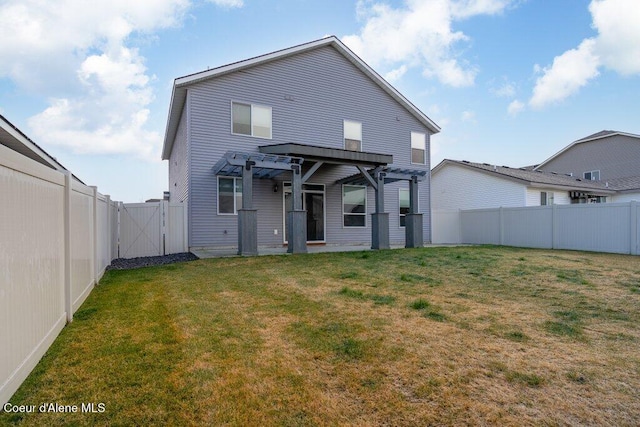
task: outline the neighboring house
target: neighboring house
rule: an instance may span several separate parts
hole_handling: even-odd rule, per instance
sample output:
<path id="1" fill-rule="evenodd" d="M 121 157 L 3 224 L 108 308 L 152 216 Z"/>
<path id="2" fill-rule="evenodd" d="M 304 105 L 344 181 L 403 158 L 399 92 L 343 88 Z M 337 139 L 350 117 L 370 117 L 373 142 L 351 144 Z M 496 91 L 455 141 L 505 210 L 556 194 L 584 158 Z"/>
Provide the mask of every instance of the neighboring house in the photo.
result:
<path id="1" fill-rule="evenodd" d="M 27 157 L 55 170 L 62 172 L 68 170 L 63 166 L 53 157 L 46 152 L 4 117 L 0 114 L 0 144 L 5 146 Z"/>
<path id="2" fill-rule="evenodd" d="M 606 201 L 619 202 L 634 200 L 640 200 L 640 135 L 609 130 L 605 130 L 575 141 L 542 163 L 536 166 L 534 170 L 567 174 L 587 180 L 599 181 L 606 184 L 611 188 L 617 190 L 616 194 Z"/>
<path id="3" fill-rule="evenodd" d="M 594 202 L 602 202 L 614 195 L 615 191 L 607 187 L 605 183 L 585 180 L 561 174 L 546 173 L 525 168 L 518 168 L 444 159 L 431 172 L 431 185 L 433 209 L 441 210 L 454 209 L 474 209 L 504 207 L 515 207 Z"/>
<path id="4" fill-rule="evenodd" d="M 370 244 L 374 248 L 384 248 L 392 244 L 420 245 L 430 241 L 430 137 L 440 128 L 336 38 L 328 37 L 319 40 L 176 79 L 174 84 L 162 156 L 169 164 L 170 202 L 185 202 L 188 207 L 189 248 L 237 247 L 240 254 L 256 254 L 258 246 L 280 246 L 288 243 L 288 252 L 305 252 L 307 244 Z"/>

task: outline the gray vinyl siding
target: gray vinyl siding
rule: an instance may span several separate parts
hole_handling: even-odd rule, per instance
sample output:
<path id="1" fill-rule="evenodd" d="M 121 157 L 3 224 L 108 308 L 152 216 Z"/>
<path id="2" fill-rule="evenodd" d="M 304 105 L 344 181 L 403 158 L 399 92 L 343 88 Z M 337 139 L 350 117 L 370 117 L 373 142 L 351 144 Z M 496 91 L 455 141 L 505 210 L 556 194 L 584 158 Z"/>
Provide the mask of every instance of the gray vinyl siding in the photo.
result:
<path id="1" fill-rule="evenodd" d="M 573 173 L 574 176 L 582 178 L 584 172 L 600 170 L 600 180 L 605 181 L 611 179 L 640 175 L 640 139 L 622 135 L 615 135 L 608 137 L 576 144 L 542 167 L 543 170 L 561 173 Z"/>
<path id="2" fill-rule="evenodd" d="M 187 135 L 187 119 L 186 121 L 187 108 L 184 108 L 181 117 L 177 132 L 173 150 L 169 159 L 169 180 L 170 202 L 184 202 L 188 200 L 188 192 L 189 188 L 188 184 L 189 164 L 189 147 Z"/>
<path id="3" fill-rule="evenodd" d="M 430 132 L 426 127 L 332 47 L 324 47 L 194 84 L 188 90 L 190 157 L 190 211 L 191 247 L 237 246 L 237 216 L 217 215 L 217 180 L 211 169 L 227 150 L 258 152 L 258 146 L 285 143 L 298 143 L 343 149 L 343 119 L 362 122 L 362 151 L 394 155 L 394 166 L 430 171 L 429 156 L 426 165 L 411 165 L 410 131 L 426 133 L 427 154 L 430 146 Z M 342 228 L 342 186 L 334 184 L 337 179 L 357 173 L 356 167 L 324 165 L 308 182 L 326 185 L 325 215 L 325 239 L 327 243 L 371 243 L 371 216 L 367 215 L 367 228 Z M 283 198 L 281 185 L 277 193 L 273 193 L 273 180 L 254 180 L 254 208 L 258 209 L 258 242 L 259 246 L 283 244 Z M 231 101 L 272 106 L 272 140 L 231 134 Z M 390 239 L 392 243 L 404 243 L 404 229 L 398 227 L 398 187 L 408 187 L 406 182 L 385 186 L 385 210 L 390 215 Z M 420 209 L 424 215 L 424 240 L 430 241 L 430 222 L 429 185 L 427 181 L 420 184 Z M 368 188 L 367 214 L 374 213 L 374 191 Z M 290 172 L 280 175 L 279 180 L 290 180 Z"/>

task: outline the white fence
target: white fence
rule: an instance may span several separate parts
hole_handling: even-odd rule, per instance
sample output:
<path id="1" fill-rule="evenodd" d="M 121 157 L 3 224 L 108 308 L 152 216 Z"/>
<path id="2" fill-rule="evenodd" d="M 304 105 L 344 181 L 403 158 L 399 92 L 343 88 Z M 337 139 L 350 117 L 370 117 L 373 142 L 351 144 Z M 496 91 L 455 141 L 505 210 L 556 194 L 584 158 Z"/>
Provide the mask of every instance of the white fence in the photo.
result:
<path id="1" fill-rule="evenodd" d="M 452 243 L 491 244 L 524 247 L 592 251 L 638 255 L 640 238 L 639 209 L 637 202 L 626 203 L 571 205 L 559 205 L 532 207 L 483 209 L 475 210 L 433 210 L 433 243 Z"/>
<path id="2" fill-rule="evenodd" d="M 53 170 L 0 145 L 0 273 L 0 405 L 6 403 L 42 357 L 66 323 L 73 319 L 73 314 L 82 304 L 114 258 L 126 256 L 130 257 L 182 252 L 187 250 L 185 214 L 183 205 L 174 206 L 164 202 L 144 205 L 156 206 L 159 222 L 155 232 L 160 244 L 152 254 L 132 245 L 125 254 L 119 254 L 118 238 L 126 240 L 137 233 L 126 231 L 134 228 L 121 212 L 135 210 L 135 205 L 122 205 L 97 192 L 96 187 L 88 187 L 73 179 L 70 173 L 66 174 Z M 151 222 L 141 218 L 140 223 Z"/>
<path id="3" fill-rule="evenodd" d="M 119 258 L 130 258 L 144 256 L 155 256 L 188 251 L 187 240 L 187 219 L 184 203 L 169 203 L 165 201 L 160 202 L 128 204 L 120 205 L 120 215 Z"/>

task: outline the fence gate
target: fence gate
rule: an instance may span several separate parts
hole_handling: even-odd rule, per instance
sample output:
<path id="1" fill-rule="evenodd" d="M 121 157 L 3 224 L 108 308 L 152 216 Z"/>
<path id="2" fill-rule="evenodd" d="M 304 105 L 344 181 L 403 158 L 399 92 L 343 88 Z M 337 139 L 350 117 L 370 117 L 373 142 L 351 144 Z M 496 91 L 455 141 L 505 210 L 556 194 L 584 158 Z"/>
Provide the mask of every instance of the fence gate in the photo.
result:
<path id="1" fill-rule="evenodd" d="M 145 203 L 125 204 L 121 205 L 120 216 L 119 258 L 127 258 L 163 255 L 162 234 L 162 202 L 155 203 Z"/>
<path id="2" fill-rule="evenodd" d="M 118 258 L 128 258 L 163 255 L 188 251 L 186 206 L 181 203 L 169 203 L 165 201 L 160 202 L 120 204 L 119 213 L 119 233 Z"/>

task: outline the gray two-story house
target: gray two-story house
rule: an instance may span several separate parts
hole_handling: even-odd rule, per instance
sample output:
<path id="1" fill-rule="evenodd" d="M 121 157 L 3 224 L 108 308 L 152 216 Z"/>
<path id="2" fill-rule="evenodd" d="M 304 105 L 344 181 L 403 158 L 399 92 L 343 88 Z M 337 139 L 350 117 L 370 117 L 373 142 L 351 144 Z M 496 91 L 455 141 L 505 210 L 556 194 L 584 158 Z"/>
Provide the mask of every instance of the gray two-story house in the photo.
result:
<path id="1" fill-rule="evenodd" d="M 609 190 L 615 190 L 614 194 L 607 198 L 607 202 L 623 202 L 640 200 L 640 135 L 610 130 L 604 130 L 573 142 L 551 157 L 540 164 L 535 166 L 534 170 L 567 174 L 586 181 L 594 181 L 604 184 Z M 583 203 L 584 198 L 578 200 Z"/>
<path id="2" fill-rule="evenodd" d="M 169 161 L 169 201 L 187 203 L 189 248 L 238 248 L 239 254 L 254 255 L 260 247 L 288 246 L 289 252 L 305 252 L 308 245 L 369 245 L 376 250 L 395 244 L 418 246 L 431 240 L 430 219 L 430 138 L 440 128 L 334 36 L 175 79 L 161 158 Z"/>

